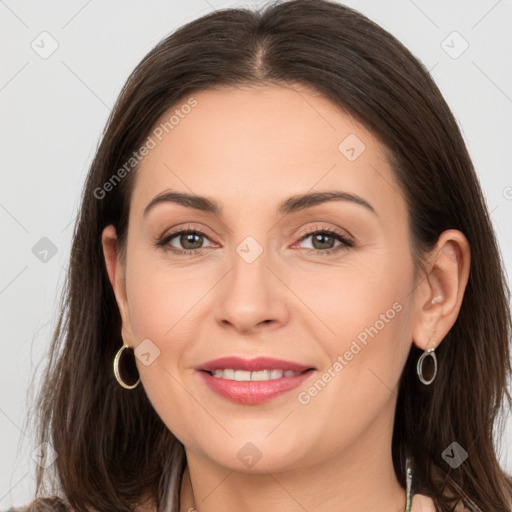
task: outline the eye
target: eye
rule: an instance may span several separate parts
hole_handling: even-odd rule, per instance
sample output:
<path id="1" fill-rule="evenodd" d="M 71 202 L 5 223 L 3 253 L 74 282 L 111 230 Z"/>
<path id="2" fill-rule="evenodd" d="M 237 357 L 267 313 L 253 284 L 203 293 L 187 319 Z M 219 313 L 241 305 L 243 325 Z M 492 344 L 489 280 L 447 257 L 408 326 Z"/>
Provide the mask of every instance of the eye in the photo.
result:
<path id="1" fill-rule="evenodd" d="M 303 235 L 299 241 L 299 243 L 311 238 L 311 243 L 312 247 L 306 248 L 308 251 L 312 251 L 317 254 L 332 254 L 344 249 L 353 247 L 355 245 L 353 241 L 345 235 L 333 229 L 327 228 L 318 228 L 316 225 L 314 228 L 308 231 L 306 235 Z M 337 240 L 339 244 L 335 245 Z"/>
<path id="2" fill-rule="evenodd" d="M 204 249 L 203 242 L 204 239 L 209 240 L 203 232 L 197 229 L 185 228 L 187 229 L 178 230 L 168 234 L 158 241 L 156 245 L 177 254 L 195 254 L 202 253 L 202 249 Z M 172 244 L 179 244 L 178 248 Z"/>

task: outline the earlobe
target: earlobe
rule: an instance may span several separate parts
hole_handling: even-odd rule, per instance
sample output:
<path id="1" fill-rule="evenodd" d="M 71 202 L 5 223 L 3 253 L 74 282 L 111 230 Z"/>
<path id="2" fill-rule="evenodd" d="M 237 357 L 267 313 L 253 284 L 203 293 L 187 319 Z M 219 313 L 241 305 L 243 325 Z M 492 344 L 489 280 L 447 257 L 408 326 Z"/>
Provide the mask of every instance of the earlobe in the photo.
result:
<path id="1" fill-rule="evenodd" d="M 469 244 L 465 236 L 458 230 L 450 229 L 442 233 L 435 248 L 432 252 L 427 267 L 427 273 L 419 287 L 416 306 L 417 312 L 413 330 L 413 339 L 415 344 L 423 350 L 437 347 L 456 321 L 462 302 L 465 289 L 469 278 L 470 260 L 470 251 Z"/>

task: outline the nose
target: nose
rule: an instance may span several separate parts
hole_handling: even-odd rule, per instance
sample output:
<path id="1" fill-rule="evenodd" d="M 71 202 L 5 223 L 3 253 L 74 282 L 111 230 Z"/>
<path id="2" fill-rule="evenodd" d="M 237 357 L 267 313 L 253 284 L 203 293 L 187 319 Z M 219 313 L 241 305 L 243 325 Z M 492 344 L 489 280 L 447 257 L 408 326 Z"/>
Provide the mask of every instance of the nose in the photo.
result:
<path id="1" fill-rule="evenodd" d="M 264 250 L 253 260 L 248 255 L 256 247 L 240 245 L 239 252 L 234 251 L 231 259 L 232 265 L 230 270 L 216 289 L 218 297 L 215 313 L 215 319 L 222 326 L 233 330 L 241 334 L 250 334 L 265 330 L 274 330 L 286 324 L 290 314 L 288 303 L 290 293 L 272 262 L 268 252 Z M 244 253 L 244 248 L 249 250 Z"/>

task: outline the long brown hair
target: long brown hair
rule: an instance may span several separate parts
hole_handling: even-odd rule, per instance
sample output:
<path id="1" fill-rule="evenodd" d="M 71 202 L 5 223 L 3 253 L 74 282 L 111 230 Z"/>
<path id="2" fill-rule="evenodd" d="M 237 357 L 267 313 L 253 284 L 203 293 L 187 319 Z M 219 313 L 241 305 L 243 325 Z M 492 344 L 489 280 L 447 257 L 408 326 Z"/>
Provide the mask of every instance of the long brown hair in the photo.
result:
<path id="1" fill-rule="evenodd" d="M 454 116 L 424 66 L 394 37 L 354 9 L 325 0 L 294 0 L 272 4 L 258 10 L 222 9 L 192 21 L 161 41 L 139 64 L 128 79 L 111 114 L 89 172 L 74 233 L 69 272 L 37 406 L 38 442 L 49 442 L 59 455 L 48 471 L 38 468 L 36 497 L 60 493 L 75 510 L 135 511 L 144 496 L 152 496 L 159 510 L 179 511 L 179 490 L 185 463 L 184 449 L 154 411 L 142 386 L 128 392 L 115 382 L 111 361 L 122 344 L 120 316 L 103 260 L 101 232 L 109 224 L 115 225 L 121 249 L 125 245 L 130 197 L 137 166 L 118 172 L 144 143 L 157 120 L 173 106 L 187 102 L 194 92 L 221 87 L 265 83 L 305 85 L 325 96 L 371 130 L 385 146 L 408 208 L 410 237 L 416 267 L 421 269 L 426 251 L 432 250 L 443 230 L 453 228 L 465 233 L 471 248 L 471 272 L 458 318 L 437 351 L 439 370 L 435 382 L 427 387 L 420 384 L 414 368 L 421 351 L 412 345 L 400 382 L 392 444 L 393 461 L 398 480 L 405 486 L 404 457 L 412 456 L 425 493 L 432 496 L 439 511 L 453 510 L 452 497 L 468 497 L 485 512 L 511 510 L 512 480 L 500 469 L 495 450 L 501 407 L 512 404 L 507 385 L 511 371 L 509 347 L 511 327 L 508 289 L 494 232 L 475 171 Z M 455 441 L 468 452 L 468 459 L 456 469 L 450 469 L 442 457 L 443 451 Z"/>

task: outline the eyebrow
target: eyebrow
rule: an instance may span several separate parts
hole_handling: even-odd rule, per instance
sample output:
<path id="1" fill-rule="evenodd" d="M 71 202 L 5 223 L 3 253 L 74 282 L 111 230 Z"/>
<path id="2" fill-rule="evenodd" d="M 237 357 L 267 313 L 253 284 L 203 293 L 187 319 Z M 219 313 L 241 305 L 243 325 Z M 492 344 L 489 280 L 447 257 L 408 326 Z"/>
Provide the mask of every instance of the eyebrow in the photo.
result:
<path id="1" fill-rule="evenodd" d="M 378 215 L 372 205 L 358 195 L 342 191 L 323 191 L 301 194 L 292 196 L 281 203 L 275 212 L 279 215 L 286 215 L 318 205 L 330 201 L 347 201 L 364 207 L 376 215 Z M 213 200 L 206 197 L 170 190 L 166 190 L 152 199 L 149 204 L 145 207 L 143 215 L 145 217 L 157 204 L 169 202 L 179 204 L 194 209 L 211 213 L 220 217 L 222 216 L 222 208 Z"/>

